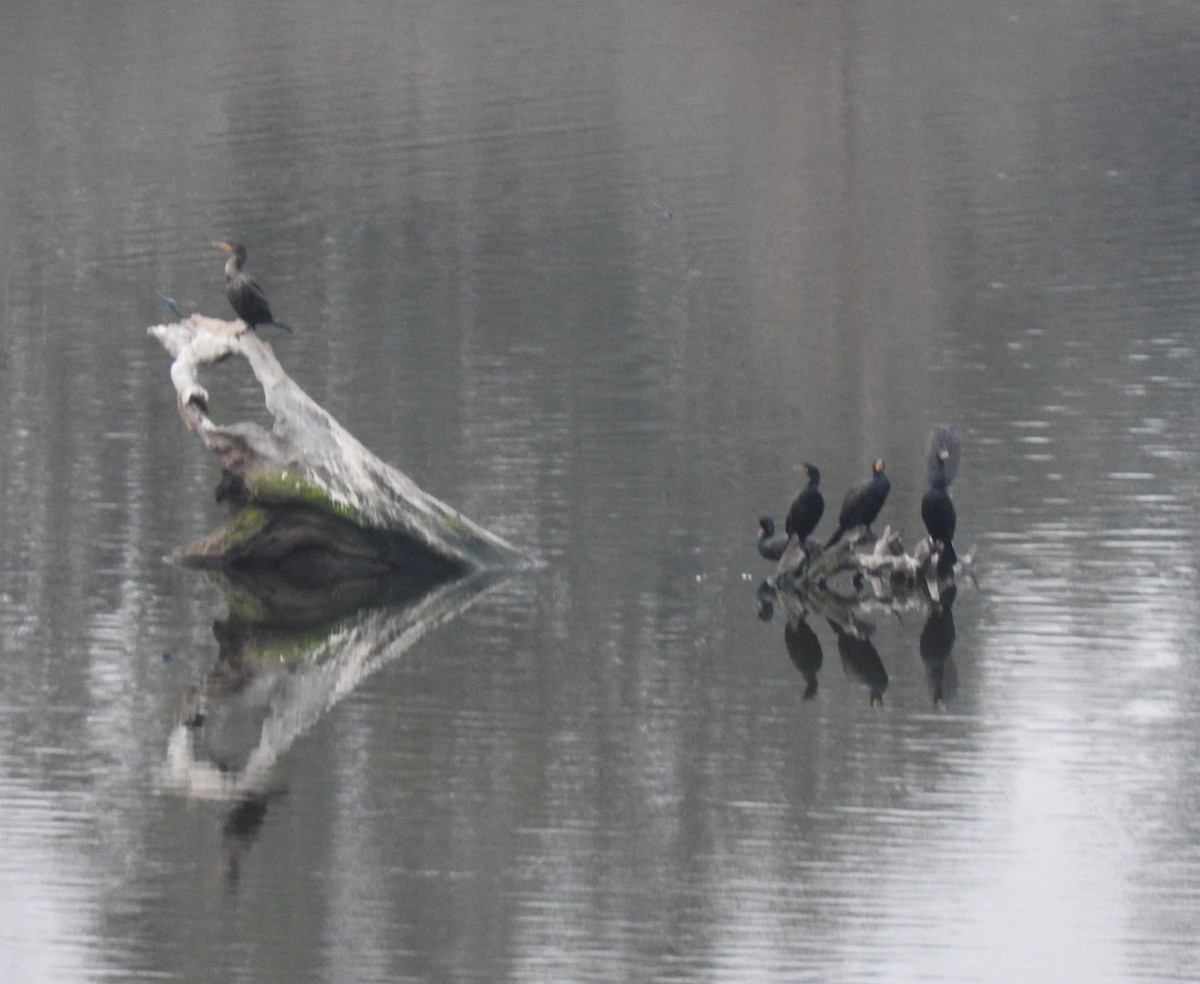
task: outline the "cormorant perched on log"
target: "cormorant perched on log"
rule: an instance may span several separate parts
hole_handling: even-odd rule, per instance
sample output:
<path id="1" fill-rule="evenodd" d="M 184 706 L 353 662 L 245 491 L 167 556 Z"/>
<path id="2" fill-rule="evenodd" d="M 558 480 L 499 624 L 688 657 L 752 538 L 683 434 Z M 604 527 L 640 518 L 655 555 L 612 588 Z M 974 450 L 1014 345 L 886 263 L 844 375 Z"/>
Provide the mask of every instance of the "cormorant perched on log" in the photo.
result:
<path id="1" fill-rule="evenodd" d="M 921 501 L 921 515 L 930 537 L 940 547 L 937 570 L 940 577 L 951 573 L 957 558 L 952 542 L 956 525 L 956 511 L 948 491 L 947 463 L 951 458 L 951 452 L 944 447 L 937 451 L 930 484 Z"/>
<path id="2" fill-rule="evenodd" d="M 763 516 L 758 520 L 761 532 L 757 542 L 757 550 L 764 559 L 779 561 L 787 544 L 788 538 L 786 534 L 776 532 L 775 525 L 772 518 Z"/>
<path id="3" fill-rule="evenodd" d="M 871 524 L 879 514 L 890 490 L 890 481 L 885 474 L 885 462 L 878 458 L 872 465 L 872 478 L 865 483 L 850 489 L 844 498 L 839 517 L 837 529 L 826 545 L 826 549 L 833 545 L 847 532 L 859 526 L 866 526 L 869 532 Z"/>
<path id="4" fill-rule="evenodd" d="M 274 319 L 264 292 L 258 282 L 243 270 L 247 255 L 245 247 L 240 243 L 221 241 L 212 244 L 231 254 L 225 265 L 224 270 L 228 298 L 236 314 L 252 331 L 259 325 L 271 324 L 290 333 L 292 329 L 287 325 Z"/>
<path id="5" fill-rule="evenodd" d="M 802 544 L 812 533 L 823 515 L 825 505 L 823 496 L 819 489 L 820 471 L 815 465 L 806 462 L 801 466 L 808 478 L 808 483 L 797 496 L 791 505 L 785 523 L 785 530 L 788 536 L 796 535 Z"/>
<path id="6" fill-rule="evenodd" d="M 785 523 L 787 543 L 779 559 L 777 574 L 793 574 L 806 564 L 814 550 L 819 551 L 819 544 L 811 543 L 810 537 L 823 514 L 825 505 L 823 496 L 819 489 L 820 471 L 816 466 L 806 462 L 801 467 L 808 477 L 808 482 L 791 504 Z"/>

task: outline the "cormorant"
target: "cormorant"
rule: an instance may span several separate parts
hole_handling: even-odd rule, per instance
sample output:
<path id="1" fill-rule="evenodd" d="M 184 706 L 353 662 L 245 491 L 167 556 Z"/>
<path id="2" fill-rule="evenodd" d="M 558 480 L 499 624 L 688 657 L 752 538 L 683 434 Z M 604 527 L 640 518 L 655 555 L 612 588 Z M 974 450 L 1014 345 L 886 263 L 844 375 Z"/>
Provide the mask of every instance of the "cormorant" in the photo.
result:
<path id="1" fill-rule="evenodd" d="M 878 458 L 872 465 L 872 478 L 865 483 L 850 489 L 844 498 L 839 517 L 837 529 L 826 545 L 826 549 L 833 545 L 847 532 L 859 526 L 866 526 L 869 533 L 871 524 L 879 514 L 890 490 L 890 481 L 885 474 L 885 462 Z"/>
<path id="2" fill-rule="evenodd" d="M 819 489 L 820 479 L 820 471 L 815 465 L 806 462 L 801 467 L 808 477 L 808 482 L 791 504 L 785 523 L 785 530 L 788 536 L 796 535 L 802 544 L 814 531 L 823 514 L 825 505 L 823 496 Z"/>
<path id="3" fill-rule="evenodd" d="M 947 462 L 952 456 L 949 450 L 942 448 L 936 454 L 930 484 L 921 501 L 921 515 L 930 537 L 939 546 L 938 575 L 942 576 L 951 573 L 957 558 L 952 542 L 956 525 L 956 511 L 948 491 Z"/>
<path id="4" fill-rule="evenodd" d="M 761 532 L 757 542 L 757 550 L 764 559 L 779 561 L 787 544 L 788 538 L 786 534 L 776 532 L 773 518 L 763 516 L 758 520 Z"/>
<path id="5" fill-rule="evenodd" d="M 928 484 L 932 485 L 939 468 L 944 471 L 945 483 L 948 489 L 957 473 L 961 456 L 961 442 L 951 426 L 943 424 L 933 425 L 927 437 L 925 451 L 925 460 Z M 939 456 L 942 451 L 946 452 L 945 457 L 939 460 Z"/>
<path id="6" fill-rule="evenodd" d="M 259 325 L 271 324 L 290 333 L 292 329 L 287 325 L 274 319 L 264 292 L 258 282 L 243 270 L 247 255 L 245 247 L 239 243 L 220 241 L 212 244 L 231 254 L 225 265 L 224 270 L 228 298 L 236 314 L 252 330 Z"/>

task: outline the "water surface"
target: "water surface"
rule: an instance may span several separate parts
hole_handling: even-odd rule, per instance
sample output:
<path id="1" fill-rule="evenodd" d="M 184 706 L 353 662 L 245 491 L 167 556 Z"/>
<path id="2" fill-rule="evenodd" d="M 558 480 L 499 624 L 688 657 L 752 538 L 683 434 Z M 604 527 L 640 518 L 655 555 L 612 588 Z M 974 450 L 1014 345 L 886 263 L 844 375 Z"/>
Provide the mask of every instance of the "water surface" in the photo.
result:
<path id="1" fill-rule="evenodd" d="M 0 38 L 0 304 L 0 977 L 17 980 L 474 981 L 1184 981 L 1200 976 L 1197 577 L 1200 280 L 1195 276 L 1200 15 L 1191 3 L 605 3 L 241 4 L 16 5 Z M 162 559 L 219 522 L 214 465 L 178 422 L 164 354 L 143 329 L 165 318 L 158 291 L 211 315 L 226 311 L 214 238 L 239 237 L 291 337 L 268 336 L 291 374 L 379 456 L 541 560 L 388 659 L 286 745 L 257 800 L 216 800 L 170 782 L 170 742 L 189 691 L 219 663 L 230 611 L 220 590 Z M 881 708 L 827 622 L 757 617 L 756 517 L 786 511 L 805 459 L 820 463 L 830 508 L 884 456 L 894 485 L 880 522 L 916 540 L 924 434 L 941 420 L 956 425 L 966 452 L 955 490 L 961 545 L 979 547 L 978 584 L 961 585 L 949 629 L 914 613 L 875 616 L 871 643 L 887 677 Z M 248 375 L 228 366 L 211 374 L 219 420 L 258 414 Z"/>

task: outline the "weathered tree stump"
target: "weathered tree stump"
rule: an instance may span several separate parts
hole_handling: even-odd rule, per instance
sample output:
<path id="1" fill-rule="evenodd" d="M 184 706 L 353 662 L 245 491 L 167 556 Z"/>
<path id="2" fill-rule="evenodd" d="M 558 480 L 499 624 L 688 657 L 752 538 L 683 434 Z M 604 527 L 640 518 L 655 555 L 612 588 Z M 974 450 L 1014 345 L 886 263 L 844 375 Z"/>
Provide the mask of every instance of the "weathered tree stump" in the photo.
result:
<path id="1" fill-rule="evenodd" d="M 174 555 L 182 564 L 243 570 L 268 569 L 313 586 L 348 579 L 398 575 L 432 582 L 476 570 L 518 566 L 524 558 L 516 548 L 419 488 L 408 476 L 378 459 L 311 398 L 285 373 L 269 345 L 256 333 L 237 323 L 192 314 L 178 322 L 148 328 L 174 358 L 170 372 L 183 422 L 215 456 L 222 469 L 221 496 L 235 503 L 235 515 L 220 529 Z M 200 372 L 232 356 L 245 357 L 260 385 L 273 423 L 269 428 L 248 421 L 219 426 L 210 416 L 208 394 L 199 381 Z"/>

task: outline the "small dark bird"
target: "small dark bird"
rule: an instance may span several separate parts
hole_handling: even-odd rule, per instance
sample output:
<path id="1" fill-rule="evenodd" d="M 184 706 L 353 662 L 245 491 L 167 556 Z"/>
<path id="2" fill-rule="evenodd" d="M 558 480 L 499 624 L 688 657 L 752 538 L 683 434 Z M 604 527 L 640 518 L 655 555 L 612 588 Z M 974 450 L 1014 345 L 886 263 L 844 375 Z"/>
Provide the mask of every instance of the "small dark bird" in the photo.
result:
<path id="1" fill-rule="evenodd" d="M 292 329 L 287 325 L 275 320 L 262 288 L 257 281 L 243 270 L 247 255 L 245 247 L 239 243 L 220 241 L 212 244 L 231 254 L 225 265 L 224 270 L 228 298 L 237 316 L 252 330 L 258 326 L 270 324 L 291 333 Z"/>
<path id="2" fill-rule="evenodd" d="M 806 462 L 801 466 L 808 478 L 808 482 L 791 504 L 785 523 L 785 531 L 788 537 L 795 535 L 802 544 L 814 531 L 824 512 L 825 505 L 823 496 L 819 489 L 820 479 L 820 471 L 815 465 Z"/>
<path id="3" fill-rule="evenodd" d="M 943 447 L 935 456 L 935 464 L 929 487 L 921 499 L 921 516 L 931 539 L 940 545 L 937 571 L 940 577 L 951 573 L 957 557 L 953 544 L 956 522 L 956 511 L 947 489 L 946 464 L 951 456 L 949 451 Z"/>
<path id="4" fill-rule="evenodd" d="M 872 477 L 864 484 L 851 488 L 844 498 L 839 517 L 837 529 L 826 545 L 826 549 L 833 545 L 847 532 L 859 526 L 865 526 L 870 533 L 871 523 L 875 520 L 882 508 L 890 490 L 890 482 L 885 473 L 885 462 L 881 459 L 877 459 L 872 466 Z"/>
<path id="5" fill-rule="evenodd" d="M 185 317 L 177 301 L 173 298 L 160 292 L 160 296 L 165 307 L 173 313 L 182 321 Z"/>
<path id="6" fill-rule="evenodd" d="M 764 559 L 778 561 L 787 545 L 788 538 L 786 534 L 776 532 L 773 518 L 763 516 L 758 520 L 761 532 L 757 542 L 757 550 Z"/>

